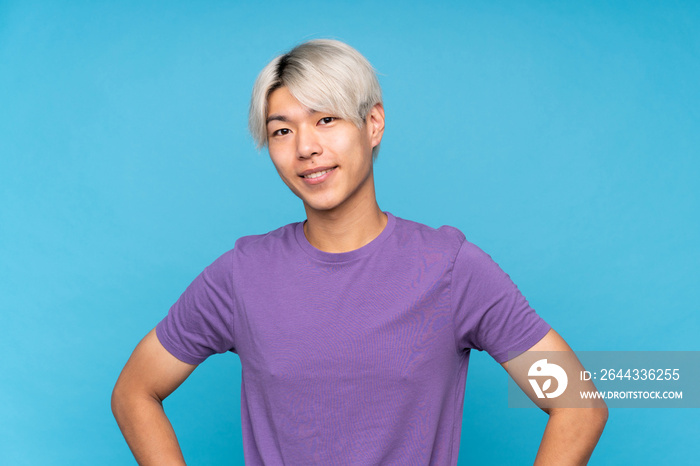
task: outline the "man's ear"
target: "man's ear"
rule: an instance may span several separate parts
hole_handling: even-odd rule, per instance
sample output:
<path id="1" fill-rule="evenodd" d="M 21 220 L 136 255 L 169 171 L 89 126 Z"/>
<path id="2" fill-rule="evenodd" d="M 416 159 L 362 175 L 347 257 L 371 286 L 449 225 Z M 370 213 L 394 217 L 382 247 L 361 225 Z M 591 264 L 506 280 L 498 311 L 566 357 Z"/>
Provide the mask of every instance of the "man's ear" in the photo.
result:
<path id="1" fill-rule="evenodd" d="M 381 102 L 374 105 L 367 117 L 367 125 L 371 140 L 371 144 L 373 148 L 380 144 L 383 136 L 385 124 L 385 115 L 383 105 Z"/>

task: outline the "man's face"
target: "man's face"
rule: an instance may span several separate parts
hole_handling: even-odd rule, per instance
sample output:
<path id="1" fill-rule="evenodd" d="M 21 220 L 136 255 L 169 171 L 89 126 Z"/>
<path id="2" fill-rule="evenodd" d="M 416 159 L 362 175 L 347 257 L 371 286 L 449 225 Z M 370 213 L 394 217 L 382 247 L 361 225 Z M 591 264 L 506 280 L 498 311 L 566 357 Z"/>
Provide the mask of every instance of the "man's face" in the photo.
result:
<path id="1" fill-rule="evenodd" d="M 383 108 L 379 104 L 373 108 L 362 128 L 358 128 L 353 122 L 342 119 L 330 113 L 318 112 L 307 108 L 292 96 L 285 86 L 273 91 L 268 99 L 267 134 L 270 157 L 283 181 L 304 203 L 307 210 L 326 211 L 342 208 L 353 208 L 368 200 L 375 203 L 372 169 L 372 148 L 380 143 L 384 126 Z"/>

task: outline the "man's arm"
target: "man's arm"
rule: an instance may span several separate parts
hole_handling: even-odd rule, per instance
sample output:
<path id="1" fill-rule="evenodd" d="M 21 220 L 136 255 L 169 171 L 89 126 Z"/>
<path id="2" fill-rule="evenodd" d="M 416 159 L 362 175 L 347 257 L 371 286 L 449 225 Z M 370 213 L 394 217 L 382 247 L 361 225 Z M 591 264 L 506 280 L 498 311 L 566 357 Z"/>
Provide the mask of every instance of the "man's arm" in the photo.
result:
<path id="1" fill-rule="evenodd" d="M 112 394 L 111 403 L 113 414 L 135 458 L 140 465 L 181 465 L 185 464 L 175 433 L 162 407 L 162 401 L 184 381 L 197 366 L 185 363 L 172 356 L 160 343 L 154 329 L 145 336 L 135 349 L 118 378 Z"/>
<path id="2" fill-rule="evenodd" d="M 575 405 L 580 407 L 551 407 L 552 399 L 541 400 L 533 396 L 529 397 L 548 414 L 549 418 L 535 461 L 535 465 L 586 465 L 601 435 L 608 417 L 608 410 L 603 400 L 577 400 Z M 530 351 L 569 352 L 565 359 L 570 367 L 566 368 L 568 374 L 578 374 L 583 368 L 571 349 L 561 336 L 551 329 L 543 339 L 526 352 L 502 365 L 521 388 L 527 393 L 532 393 L 528 380 L 528 373 L 521 368 L 528 367 L 529 363 L 522 364 Z M 576 380 L 569 376 L 571 393 L 577 393 L 582 390 L 595 391 L 593 382 Z"/>

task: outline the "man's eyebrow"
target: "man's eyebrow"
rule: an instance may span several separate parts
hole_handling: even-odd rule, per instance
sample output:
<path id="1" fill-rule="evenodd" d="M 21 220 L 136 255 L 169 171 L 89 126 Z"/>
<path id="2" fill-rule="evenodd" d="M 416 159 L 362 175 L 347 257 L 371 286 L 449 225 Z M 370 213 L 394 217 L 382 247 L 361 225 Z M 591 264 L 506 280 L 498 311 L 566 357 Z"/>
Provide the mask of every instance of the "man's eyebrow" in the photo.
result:
<path id="1" fill-rule="evenodd" d="M 269 116 L 268 116 L 266 120 L 266 124 L 267 124 L 272 121 L 275 121 L 288 122 L 289 120 L 286 116 L 278 114 L 273 114 Z M 319 111 L 312 109 L 307 109 L 307 113 L 310 115 L 317 114 L 315 113 L 320 113 Z"/>
<path id="2" fill-rule="evenodd" d="M 272 121 L 278 121 L 287 122 L 289 121 L 285 116 L 281 115 L 274 114 L 269 116 L 268 116 L 266 120 L 266 124 L 270 123 Z"/>

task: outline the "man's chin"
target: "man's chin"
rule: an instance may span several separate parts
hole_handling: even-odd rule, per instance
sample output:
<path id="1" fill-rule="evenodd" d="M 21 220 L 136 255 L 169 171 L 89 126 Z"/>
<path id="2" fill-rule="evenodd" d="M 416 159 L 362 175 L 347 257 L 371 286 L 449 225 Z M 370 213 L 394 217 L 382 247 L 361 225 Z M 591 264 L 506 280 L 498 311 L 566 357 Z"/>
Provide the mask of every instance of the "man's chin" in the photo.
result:
<path id="1" fill-rule="evenodd" d="M 321 215 L 327 215 L 339 211 L 340 203 L 329 200 L 323 201 L 316 200 L 312 201 L 308 201 L 302 199 L 304 204 L 305 210 L 309 213 L 313 212 L 314 214 Z"/>

